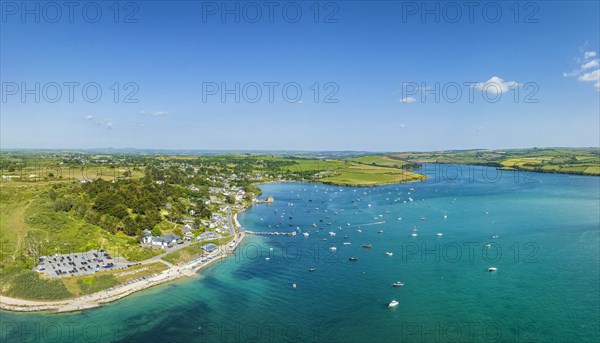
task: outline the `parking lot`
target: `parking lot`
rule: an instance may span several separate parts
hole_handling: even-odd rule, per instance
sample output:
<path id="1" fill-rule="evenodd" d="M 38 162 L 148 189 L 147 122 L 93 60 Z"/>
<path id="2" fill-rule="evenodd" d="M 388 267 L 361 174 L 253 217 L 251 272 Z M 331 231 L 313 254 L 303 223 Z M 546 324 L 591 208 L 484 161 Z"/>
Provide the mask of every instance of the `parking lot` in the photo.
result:
<path id="1" fill-rule="evenodd" d="M 105 270 L 113 270 L 126 268 L 134 265 L 121 258 L 113 259 L 105 250 L 94 250 L 88 252 L 78 253 L 74 253 L 63 255 L 41 256 L 39 260 L 36 270 L 50 277 L 54 278 L 66 276 L 73 276 L 91 274 Z"/>

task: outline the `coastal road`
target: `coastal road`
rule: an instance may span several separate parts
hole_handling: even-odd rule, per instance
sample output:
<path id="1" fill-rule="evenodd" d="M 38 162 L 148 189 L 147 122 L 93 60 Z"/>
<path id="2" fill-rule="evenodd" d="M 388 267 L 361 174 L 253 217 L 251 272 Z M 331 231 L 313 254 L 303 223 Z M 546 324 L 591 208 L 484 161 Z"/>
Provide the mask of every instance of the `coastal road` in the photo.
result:
<path id="1" fill-rule="evenodd" d="M 235 237 L 235 233 L 236 235 L 234 224 L 233 226 L 232 215 L 231 210 L 229 210 L 228 215 L 228 224 L 231 236 L 231 237 Z"/>

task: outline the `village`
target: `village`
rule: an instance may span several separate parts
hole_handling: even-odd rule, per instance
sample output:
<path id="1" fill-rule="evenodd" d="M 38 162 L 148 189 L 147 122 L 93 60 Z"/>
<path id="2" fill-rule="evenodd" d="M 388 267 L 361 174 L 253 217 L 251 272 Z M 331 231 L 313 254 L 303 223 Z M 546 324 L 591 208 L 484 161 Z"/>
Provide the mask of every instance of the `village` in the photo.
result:
<path id="1" fill-rule="evenodd" d="M 206 242 L 201 247 L 202 251 L 208 254 L 220 247 L 214 243 L 224 238 L 236 236 L 236 231 L 242 229 L 234 218 L 236 214 L 242 212 L 252 203 L 272 203 L 274 197 L 270 196 L 263 200 L 259 200 L 253 197 L 248 201 L 247 195 L 243 188 L 238 186 L 230 186 L 230 182 L 241 180 L 246 176 L 231 174 L 227 176 L 219 175 L 209 177 L 209 181 L 224 186 L 220 187 L 208 187 L 208 198 L 202 202 L 212 210 L 210 219 L 199 219 L 197 214 L 193 209 L 189 210 L 189 215 L 182 219 L 182 225 L 171 232 L 158 235 L 154 234 L 152 229 L 144 227 L 139 242 L 140 248 L 152 249 L 160 253 L 146 261 L 131 262 L 120 256 L 113 258 L 106 250 L 96 250 L 81 252 L 73 252 L 66 254 L 56 254 L 49 256 L 41 256 L 34 270 L 51 278 L 55 278 L 93 274 L 101 271 L 126 269 L 134 265 L 145 264 L 158 261 L 167 263 L 160 258 L 189 246 Z M 89 177 L 77 180 L 81 183 L 94 182 Z M 187 188 L 192 192 L 197 192 L 201 189 L 192 185 Z M 238 241 L 234 238 L 228 248 L 232 248 Z M 252 177 L 258 181 L 263 176 L 259 174 Z M 156 180 L 157 184 L 162 185 L 165 180 Z M 185 165 L 181 169 L 191 168 Z M 190 199 L 191 203 L 199 199 Z"/>

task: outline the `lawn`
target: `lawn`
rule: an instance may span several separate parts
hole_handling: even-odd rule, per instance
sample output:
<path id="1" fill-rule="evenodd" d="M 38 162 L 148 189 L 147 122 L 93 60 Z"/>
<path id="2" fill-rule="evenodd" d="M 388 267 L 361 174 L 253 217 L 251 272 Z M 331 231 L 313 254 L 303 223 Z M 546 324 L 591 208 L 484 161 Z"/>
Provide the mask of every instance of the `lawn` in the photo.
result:
<path id="1" fill-rule="evenodd" d="M 17 262 L 20 250 L 17 247 L 21 246 L 28 231 L 28 227 L 25 223 L 25 212 L 32 201 L 39 193 L 43 185 L 36 187 L 32 187 L 29 185 L 21 185 L 11 182 L 9 183 L 2 183 L 0 189 L 0 241 L 1 251 L 0 260 L 3 265 L 11 265 Z"/>
<path id="2" fill-rule="evenodd" d="M 59 279 L 73 296 L 79 296 L 96 292 L 145 276 L 147 277 L 153 274 L 158 273 L 169 268 L 164 263 L 158 262 L 142 265 L 135 265 L 129 268 L 121 270 L 108 270 L 99 272 L 91 275 L 81 276 L 76 276 L 63 278 Z"/>
<path id="3" fill-rule="evenodd" d="M 178 265 L 182 265 L 196 257 L 202 256 L 205 252 L 200 248 L 206 244 L 213 243 L 217 245 L 225 246 L 233 240 L 233 237 L 229 236 L 218 240 L 214 240 L 198 242 L 169 254 L 162 257 L 162 261 L 163 260 L 172 264 Z"/>
<path id="4" fill-rule="evenodd" d="M 371 155 L 369 156 L 364 156 L 348 159 L 349 161 L 376 166 L 388 167 L 397 168 L 401 168 L 406 165 L 411 164 L 399 158 L 391 156 L 379 155 Z"/>
<path id="5" fill-rule="evenodd" d="M 389 184 L 406 182 L 422 180 L 426 178 L 424 175 L 410 172 L 395 168 L 381 167 L 355 163 L 346 163 L 343 168 L 339 169 L 331 176 L 323 177 L 320 181 L 331 184 L 353 186 L 372 186 L 384 184 Z"/>

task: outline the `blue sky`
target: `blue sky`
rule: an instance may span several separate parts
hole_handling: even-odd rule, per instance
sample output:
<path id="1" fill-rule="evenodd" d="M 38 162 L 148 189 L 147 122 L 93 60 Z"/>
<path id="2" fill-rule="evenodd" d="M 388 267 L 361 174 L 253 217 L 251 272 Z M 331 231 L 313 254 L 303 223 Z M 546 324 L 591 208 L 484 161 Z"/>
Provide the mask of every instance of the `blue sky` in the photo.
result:
<path id="1" fill-rule="evenodd" d="M 317 15 L 314 2 L 278 2 L 270 19 L 267 2 L 140 1 L 119 3 L 118 14 L 113 2 L 77 2 L 70 19 L 68 7 L 55 8 L 34 0 L 23 6 L 21 2 L 3 2 L 0 57 L 2 89 L 0 141 L 2 148 L 93 148 L 116 147 L 183 149 L 356 150 L 389 151 L 600 145 L 600 92 L 598 86 L 598 61 L 600 50 L 600 7 L 598 1 L 480 2 L 470 15 L 466 3 L 458 2 L 461 13 L 445 2 L 428 2 L 424 9 L 421 2 L 359 1 L 319 2 Z M 238 23 L 234 14 L 222 15 L 224 10 L 235 10 L 238 5 Z M 88 83 L 88 99 L 82 95 L 82 87 Z M 93 103 L 98 87 L 103 92 Z M 69 101 L 69 84 L 75 92 Z M 281 94 L 285 84 L 289 93 Z M 223 93 L 223 86 L 233 92 Z"/>

